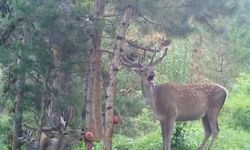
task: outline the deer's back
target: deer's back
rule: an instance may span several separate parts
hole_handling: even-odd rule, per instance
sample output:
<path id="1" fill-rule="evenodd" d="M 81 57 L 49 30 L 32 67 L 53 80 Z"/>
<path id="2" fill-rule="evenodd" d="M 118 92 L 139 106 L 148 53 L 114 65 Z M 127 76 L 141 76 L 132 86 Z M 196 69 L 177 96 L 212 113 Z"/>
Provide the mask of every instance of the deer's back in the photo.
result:
<path id="1" fill-rule="evenodd" d="M 221 108 L 226 98 L 226 92 L 224 88 L 216 84 L 211 83 L 201 84 L 179 84 L 168 83 L 164 84 L 156 85 L 156 99 L 155 104 L 158 109 L 157 110 L 159 114 L 167 114 L 171 113 L 176 116 L 176 120 L 184 121 L 189 120 L 195 120 L 200 118 L 204 116 L 209 109 L 214 108 Z"/>

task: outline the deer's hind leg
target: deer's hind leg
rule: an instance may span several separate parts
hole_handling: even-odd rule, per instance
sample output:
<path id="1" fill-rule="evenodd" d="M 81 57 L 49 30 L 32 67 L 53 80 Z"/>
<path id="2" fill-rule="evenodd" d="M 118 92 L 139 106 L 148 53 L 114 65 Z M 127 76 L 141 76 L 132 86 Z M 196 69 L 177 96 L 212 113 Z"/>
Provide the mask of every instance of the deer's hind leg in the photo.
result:
<path id="1" fill-rule="evenodd" d="M 204 138 L 202 142 L 199 147 L 199 150 L 204 150 L 204 148 L 211 134 L 211 127 L 207 116 L 204 116 L 202 119 L 202 123 L 204 130 L 204 135 L 205 133 Z"/>
<path id="2" fill-rule="evenodd" d="M 208 118 L 211 129 L 212 138 L 208 149 L 210 150 L 210 148 L 211 150 L 214 144 L 216 139 L 219 132 L 218 117 L 220 109 L 213 108 L 215 109 L 211 109 L 208 113 L 207 116 L 208 114 Z"/>

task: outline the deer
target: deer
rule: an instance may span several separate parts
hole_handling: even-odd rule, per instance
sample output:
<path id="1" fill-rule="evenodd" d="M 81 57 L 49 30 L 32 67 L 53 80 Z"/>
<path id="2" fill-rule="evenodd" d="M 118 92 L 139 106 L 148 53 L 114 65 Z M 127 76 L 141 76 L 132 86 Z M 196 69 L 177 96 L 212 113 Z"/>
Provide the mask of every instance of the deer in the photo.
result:
<path id="1" fill-rule="evenodd" d="M 23 136 L 18 138 L 21 142 L 22 143 L 24 143 L 26 147 L 27 150 L 38 150 L 39 143 L 37 139 L 36 141 L 36 139 L 32 137 L 34 132 L 34 130 L 31 130 L 27 129 L 24 133 L 23 131 Z"/>
<path id="2" fill-rule="evenodd" d="M 24 144 L 25 142 L 26 148 L 28 150 L 67 150 L 69 146 L 84 139 L 84 134 L 83 130 L 82 132 L 75 131 L 68 129 L 68 124 L 72 121 L 73 117 L 74 109 L 71 107 L 69 107 L 62 111 L 51 111 L 49 110 L 47 118 L 50 127 L 48 128 L 41 128 L 40 131 L 39 138 L 37 139 L 32 138 L 32 135 L 34 131 L 38 131 L 39 129 L 31 127 L 28 125 L 24 123 L 23 125 L 27 131 L 27 133 L 23 135 L 25 136 L 19 138 Z"/>
<path id="3" fill-rule="evenodd" d="M 159 64 L 164 58 L 167 54 L 168 49 L 169 45 L 166 44 L 162 46 L 164 52 L 158 59 L 154 60 L 157 51 L 155 50 L 148 64 L 142 64 L 140 54 L 136 54 L 138 60 L 132 61 L 125 55 L 120 55 L 120 61 L 122 65 L 130 69 L 134 72 L 140 77 L 141 81 L 141 89 L 145 102 L 150 108 L 153 112 L 154 116 L 160 123 L 162 135 L 163 145 L 163 150 L 170 150 L 171 140 L 171 136 L 174 125 L 176 121 L 192 121 L 201 119 L 204 130 L 204 137 L 201 143 L 198 148 L 200 150 L 204 150 L 209 138 L 212 137 L 209 145 L 208 146 L 208 150 L 212 149 L 216 139 L 219 132 L 218 117 L 221 110 L 223 106 L 227 96 L 227 90 L 222 86 L 218 84 L 214 83 L 198 83 L 194 84 L 166 83 L 158 84 L 154 83 L 155 73 L 152 66 Z"/>

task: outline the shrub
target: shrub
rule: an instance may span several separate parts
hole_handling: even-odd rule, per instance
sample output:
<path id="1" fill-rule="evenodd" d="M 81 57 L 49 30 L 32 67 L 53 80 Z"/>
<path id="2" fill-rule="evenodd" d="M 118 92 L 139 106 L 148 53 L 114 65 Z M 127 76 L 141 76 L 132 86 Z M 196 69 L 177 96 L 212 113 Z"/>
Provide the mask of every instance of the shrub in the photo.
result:
<path id="1" fill-rule="evenodd" d="M 241 128 L 249 132 L 250 132 L 250 102 L 249 104 L 243 105 L 240 106 L 242 107 L 235 108 L 235 109 L 232 115 L 233 119 L 231 120 L 233 120 L 233 124 L 232 125 L 237 128 Z"/>

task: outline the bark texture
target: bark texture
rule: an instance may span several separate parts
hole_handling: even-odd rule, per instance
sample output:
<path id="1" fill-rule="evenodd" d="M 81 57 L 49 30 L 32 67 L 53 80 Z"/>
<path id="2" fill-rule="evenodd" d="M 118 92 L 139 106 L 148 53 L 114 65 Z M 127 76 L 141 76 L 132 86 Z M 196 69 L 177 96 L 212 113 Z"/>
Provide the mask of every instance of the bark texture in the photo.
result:
<path id="1" fill-rule="evenodd" d="M 105 0 L 96 0 L 95 3 L 95 13 L 94 17 L 95 23 L 95 30 L 94 34 L 92 38 L 92 45 L 94 52 L 93 54 L 95 59 L 94 64 L 94 68 L 93 72 L 94 76 L 94 88 L 93 103 L 94 131 L 96 140 L 101 140 L 103 136 L 103 126 L 102 115 L 101 96 L 101 58 L 102 54 L 101 49 L 102 40 L 103 32 L 103 25 L 98 25 L 100 21 L 101 18 L 103 17 L 105 5 Z"/>
<path id="2" fill-rule="evenodd" d="M 110 79 L 109 84 L 107 90 L 107 98 L 105 106 L 105 119 L 104 146 L 104 150 L 110 150 L 112 149 L 112 145 L 113 125 L 113 121 L 112 123 L 114 109 L 113 107 L 115 90 L 116 86 L 117 73 L 118 73 L 120 61 L 120 55 L 123 50 L 123 46 L 125 38 L 125 34 L 128 28 L 130 20 L 132 19 L 132 14 L 133 10 L 132 5 L 132 1 L 130 0 L 127 4 L 123 17 L 123 18 L 117 30 L 113 48 L 114 52 L 113 56 L 109 73 Z"/>
<path id="3" fill-rule="evenodd" d="M 96 140 L 100 140 L 102 138 L 103 134 L 102 111 L 101 102 L 101 45 L 102 41 L 103 29 L 102 25 L 98 25 L 100 24 L 100 19 L 103 15 L 104 12 L 105 2 L 104 0 L 95 0 L 95 6 L 94 4 L 95 9 L 94 16 L 94 31 L 91 38 L 91 44 L 92 44 L 91 48 L 89 52 L 89 63 L 87 77 L 87 88 L 86 109 L 86 130 L 94 133 L 95 134 L 95 138 Z M 86 150 L 92 150 L 93 145 L 92 141 L 86 141 L 85 146 Z"/>
<path id="4" fill-rule="evenodd" d="M 24 79 L 24 75 L 21 73 L 19 73 L 17 77 L 16 86 L 17 91 L 15 97 L 15 106 L 14 123 L 13 135 L 12 146 L 12 150 L 20 149 L 20 145 L 21 146 L 19 141 L 18 138 L 22 136 L 22 124 L 21 126 L 22 120 L 22 114 L 21 103 L 23 95 L 22 87 L 23 85 Z M 20 65 L 20 59 L 18 59 L 17 64 Z"/>
<path id="5" fill-rule="evenodd" d="M 94 73 L 94 66 L 93 68 L 95 58 L 93 57 L 96 55 L 93 55 L 94 51 L 92 48 L 91 48 L 89 52 L 89 63 L 87 75 L 86 85 L 87 89 L 86 106 L 86 128 L 85 130 L 93 133 L 94 126 L 93 109 L 93 104 L 94 86 L 94 76 L 93 71 Z M 86 141 L 85 144 L 85 149 L 88 150 L 92 150 L 93 145 L 92 141 Z"/>

